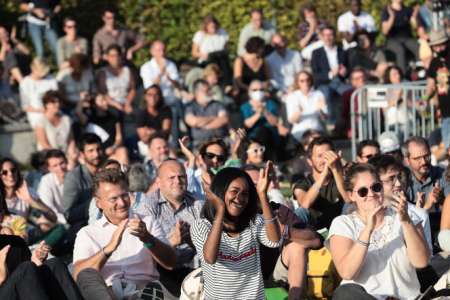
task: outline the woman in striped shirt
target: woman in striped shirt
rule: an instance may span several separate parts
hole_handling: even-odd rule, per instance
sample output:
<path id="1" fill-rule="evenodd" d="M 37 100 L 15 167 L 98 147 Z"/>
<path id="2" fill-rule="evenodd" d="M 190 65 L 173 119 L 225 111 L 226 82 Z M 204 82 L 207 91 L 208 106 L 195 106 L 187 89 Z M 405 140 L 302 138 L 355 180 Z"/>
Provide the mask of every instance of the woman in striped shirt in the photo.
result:
<path id="1" fill-rule="evenodd" d="M 234 168 L 226 168 L 217 173 L 211 184 L 211 190 L 207 189 L 206 194 L 207 201 L 203 209 L 202 218 L 196 221 L 191 228 L 191 237 L 201 261 L 204 279 L 205 299 L 264 299 L 264 288 L 260 262 L 259 242 L 271 248 L 279 246 L 280 240 L 280 232 L 268 203 L 267 192 L 273 170 L 272 162 L 268 162 L 265 169 L 260 173 L 260 179 L 256 188 L 251 179 L 244 171 Z M 257 214 L 258 200 L 263 212 L 262 216 Z"/>

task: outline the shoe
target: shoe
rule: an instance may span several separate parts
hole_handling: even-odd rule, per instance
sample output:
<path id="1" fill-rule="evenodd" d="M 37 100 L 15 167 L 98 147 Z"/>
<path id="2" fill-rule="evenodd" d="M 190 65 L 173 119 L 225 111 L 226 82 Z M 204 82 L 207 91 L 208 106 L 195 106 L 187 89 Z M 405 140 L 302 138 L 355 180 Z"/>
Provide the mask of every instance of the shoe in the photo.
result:
<path id="1" fill-rule="evenodd" d="M 159 282 L 149 282 L 142 291 L 141 295 L 139 299 L 146 300 L 164 300 L 164 294 L 162 286 Z"/>

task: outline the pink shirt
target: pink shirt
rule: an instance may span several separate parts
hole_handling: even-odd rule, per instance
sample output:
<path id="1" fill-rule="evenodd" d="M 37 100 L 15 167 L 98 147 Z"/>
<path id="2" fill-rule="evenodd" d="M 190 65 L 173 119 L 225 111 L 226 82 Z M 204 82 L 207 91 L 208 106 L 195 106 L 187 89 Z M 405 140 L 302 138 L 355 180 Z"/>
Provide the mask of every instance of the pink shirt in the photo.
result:
<path id="1" fill-rule="evenodd" d="M 156 266 L 149 250 L 145 248 L 142 242 L 136 237 L 130 234 L 127 228 L 123 234 L 122 240 L 117 249 L 112 254 L 103 267 L 100 272 L 107 285 L 111 286 L 113 281 L 117 279 L 128 281 L 138 284 L 144 284 L 150 281 L 159 280 L 159 275 Z M 90 257 L 97 253 L 110 242 L 112 236 L 117 227 L 109 222 L 104 215 L 103 217 L 92 224 L 84 227 L 78 232 L 75 243 L 73 257 L 73 263 Z M 141 219 L 146 223 L 148 232 L 163 242 L 169 244 L 165 237 L 159 221 L 155 220 L 150 217 L 146 217 Z"/>

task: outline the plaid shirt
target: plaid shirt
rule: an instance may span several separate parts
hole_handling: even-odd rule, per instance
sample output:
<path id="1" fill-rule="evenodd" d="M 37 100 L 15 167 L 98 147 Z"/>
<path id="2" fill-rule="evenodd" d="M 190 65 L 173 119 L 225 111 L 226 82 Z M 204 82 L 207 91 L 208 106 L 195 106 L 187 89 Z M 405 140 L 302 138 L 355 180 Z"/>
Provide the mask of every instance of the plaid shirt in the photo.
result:
<path id="1" fill-rule="evenodd" d="M 200 212 L 204 203 L 195 198 L 191 193 L 186 192 L 181 205 L 176 211 L 163 196 L 160 192 L 160 190 L 158 190 L 142 198 L 142 203 L 140 203 L 134 212 L 140 215 L 146 216 L 150 215 L 154 219 L 158 219 L 161 225 L 168 241 L 176 225 L 177 221 L 182 221 L 192 225 L 194 221 L 200 218 Z M 196 267 L 194 258 L 196 251 L 189 244 L 184 243 L 176 247 L 177 261 L 177 267 Z"/>

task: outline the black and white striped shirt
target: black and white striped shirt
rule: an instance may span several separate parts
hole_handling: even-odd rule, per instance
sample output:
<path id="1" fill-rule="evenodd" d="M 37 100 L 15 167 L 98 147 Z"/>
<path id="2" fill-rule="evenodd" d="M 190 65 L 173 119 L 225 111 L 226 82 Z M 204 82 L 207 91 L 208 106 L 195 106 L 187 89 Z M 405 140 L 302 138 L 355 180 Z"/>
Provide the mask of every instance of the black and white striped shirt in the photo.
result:
<path id="1" fill-rule="evenodd" d="M 253 223 L 249 226 L 236 237 L 231 237 L 227 234 L 222 232 L 217 259 L 214 264 L 209 264 L 205 262 L 203 255 L 203 248 L 212 225 L 208 220 L 204 219 L 196 220 L 191 228 L 191 237 L 201 261 L 204 279 L 205 299 L 264 299 L 264 291 L 263 278 L 261 270 L 259 243 L 272 248 L 278 247 L 279 243 L 272 242 L 268 239 L 262 215 L 258 215 Z"/>

